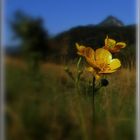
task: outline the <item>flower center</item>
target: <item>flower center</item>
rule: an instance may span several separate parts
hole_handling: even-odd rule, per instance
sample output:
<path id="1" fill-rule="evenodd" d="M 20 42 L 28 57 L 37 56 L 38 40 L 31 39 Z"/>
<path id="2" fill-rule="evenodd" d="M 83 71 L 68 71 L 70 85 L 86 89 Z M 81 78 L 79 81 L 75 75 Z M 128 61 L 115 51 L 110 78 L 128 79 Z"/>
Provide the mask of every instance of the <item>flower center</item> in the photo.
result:
<path id="1" fill-rule="evenodd" d="M 110 69 L 109 64 L 104 63 L 100 63 L 102 64 L 99 64 L 99 67 L 101 71 L 111 70 Z"/>
<path id="2" fill-rule="evenodd" d="M 110 41 L 109 46 L 110 49 L 114 47 L 114 43 L 112 41 L 111 43 Z"/>

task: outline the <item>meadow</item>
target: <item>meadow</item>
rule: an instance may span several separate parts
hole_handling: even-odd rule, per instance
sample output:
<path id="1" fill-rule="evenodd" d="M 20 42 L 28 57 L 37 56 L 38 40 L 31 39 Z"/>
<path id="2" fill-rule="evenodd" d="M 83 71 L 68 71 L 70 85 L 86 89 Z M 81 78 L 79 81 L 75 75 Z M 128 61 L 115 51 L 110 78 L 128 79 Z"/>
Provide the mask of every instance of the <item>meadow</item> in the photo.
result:
<path id="1" fill-rule="evenodd" d="M 92 97 L 86 93 L 88 93 L 88 88 L 87 90 L 84 81 L 88 76 L 83 75 L 83 81 L 82 85 L 81 94 L 77 94 L 74 83 L 67 74 L 64 69 L 65 65 L 61 64 L 51 63 L 52 62 L 41 63 L 39 69 L 33 69 L 28 66 L 25 62 L 19 59 L 5 58 L 5 69 L 6 67 L 5 75 L 6 73 L 5 80 L 5 94 L 6 126 L 6 134 L 7 140 L 134 140 L 135 138 L 136 108 L 136 104 L 135 100 L 136 96 L 136 68 L 125 68 L 121 67 L 117 72 L 105 77 L 109 80 L 109 85 L 101 89 L 95 97 L 95 110 L 96 122 L 93 123 L 92 118 Z M 75 74 L 75 62 L 67 64 Z"/>

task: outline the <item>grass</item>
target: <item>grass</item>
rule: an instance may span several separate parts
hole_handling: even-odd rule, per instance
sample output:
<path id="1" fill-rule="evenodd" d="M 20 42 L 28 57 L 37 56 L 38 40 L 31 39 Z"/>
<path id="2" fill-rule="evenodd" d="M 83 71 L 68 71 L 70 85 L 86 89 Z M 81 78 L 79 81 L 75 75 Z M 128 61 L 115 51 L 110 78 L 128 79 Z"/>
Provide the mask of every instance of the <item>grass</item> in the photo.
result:
<path id="1" fill-rule="evenodd" d="M 134 68 L 130 70 L 131 69 L 122 68 L 115 73 L 106 77 L 109 81 L 109 85 L 101 89 L 95 98 L 96 124 L 93 125 L 92 118 L 92 99 L 90 95 L 84 94 L 88 91 L 85 87 L 84 82 L 82 84 L 82 93 L 79 97 L 75 89 L 75 86 L 73 82 L 64 71 L 64 66 L 50 63 L 41 64 L 41 69 L 37 70 L 29 69 L 26 64 L 26 63 L 16 59 L 15 60 L 11 59 L 6 59 L 6 90 L 5 88 L 6 96 L 6 134 L 7 140 L 76 140 L 135 140 L 135 113 L 136 105 L 135 107 L 136 87 L 136 71 Z M 74 65 L 70 68 L 75 72 Z M 95 133 L 93 137 L 93 132 Z"/>

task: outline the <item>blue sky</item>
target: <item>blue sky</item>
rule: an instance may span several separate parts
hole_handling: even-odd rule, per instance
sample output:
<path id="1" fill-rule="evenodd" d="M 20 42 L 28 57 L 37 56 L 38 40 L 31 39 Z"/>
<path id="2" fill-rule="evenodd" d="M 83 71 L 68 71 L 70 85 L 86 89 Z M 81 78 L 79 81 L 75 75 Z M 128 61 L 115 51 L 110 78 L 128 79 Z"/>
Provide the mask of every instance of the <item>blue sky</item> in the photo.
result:
<path id="1" fill-rule="evenodd" d="M 15 11 L 20 9 L 29 14 L 33 16 L 39 16 L 43 18 L 45 27 L 46 27 L 51 35 L 54 35 L 60 32 L 68 29 L 74 26 L 81 25 L 93 24 L 97 24 L 100 22 L 109 15 L 111 15 L 115 16 L 121 20 L 126 24 L 131 24 L 136 23 L 136 0 L 5 0 L 5 12 L 4 10 L 5 15 L 4 19 L 5 25 L 5 41 L 4 45 L 10 43 L 11 33 L 8 23 L 8 22 L 12 17 Z"/>

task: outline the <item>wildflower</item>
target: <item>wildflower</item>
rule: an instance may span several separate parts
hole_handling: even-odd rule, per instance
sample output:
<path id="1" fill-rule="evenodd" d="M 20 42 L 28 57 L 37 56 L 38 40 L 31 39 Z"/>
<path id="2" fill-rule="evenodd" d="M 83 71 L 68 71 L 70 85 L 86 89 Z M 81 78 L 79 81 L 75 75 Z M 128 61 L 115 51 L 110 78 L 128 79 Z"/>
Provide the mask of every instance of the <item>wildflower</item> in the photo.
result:
<path id="1" fill-rule="evenodd" d="M 115 53 L 120 51 L 121 48 L 125 48 L 126 47 L 126 43 L 122 42 L 117 42 L 117 44 L 115 40 L 110 38 L 107 36 L 105 39 L 105 46 L 103 48 L 111 52 L 111 53 Z"/>
<path id="2" fill-rule="evenodd" d="M 94 74 L 96 79 L 100 79 L 99 78 L 101 74 L 106 74 L 115 72 L 121 65 L 121 63 L 119 59 L 112 59 L 112 55 L 109 51 L 102 48 L 100 48 L 95 51 L 91 48 L 90 47 L 80 46 L 77 44 L 76 46 L 78 50 L 78 54 L 86 58 L 86 60 L 90 66 L 90 67 L 87 68 L 88 71 L 93 73 Z"/>
<path id="3" fill-rule="evenodd" d="M 77 43 L 76 42 L 76 47 L 78 51 L 77 54 L 86 58 L 87 62 L 90 63 L 90 60 L 94 60 L 95 59 L 94 56 L 95 53 L 93 49 L 89 47 L 86 47 L 82 45 L 80 45 Z M 92 64 L 91 63 L 91 65 L 92 65 Z"/>
<path id="4" fill-rule="evenodd" d="M 93 58 L 94 56 L 94 50 L 92 48 L 83 46 L 84 45 L 78 45 L 80 44 L 76 43 L 76 47 L 78 51 L 77 54 L 78 54 L 87 58 L 91 58 L 95 59 Z"/>
<path id="5" fill-rule="evenodd" d="M 109 83 L 107 79 L 101 79 L 101 86 L 107 86 Z"/>

